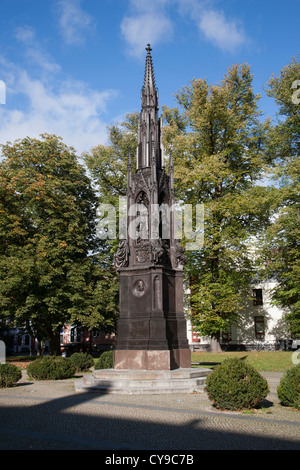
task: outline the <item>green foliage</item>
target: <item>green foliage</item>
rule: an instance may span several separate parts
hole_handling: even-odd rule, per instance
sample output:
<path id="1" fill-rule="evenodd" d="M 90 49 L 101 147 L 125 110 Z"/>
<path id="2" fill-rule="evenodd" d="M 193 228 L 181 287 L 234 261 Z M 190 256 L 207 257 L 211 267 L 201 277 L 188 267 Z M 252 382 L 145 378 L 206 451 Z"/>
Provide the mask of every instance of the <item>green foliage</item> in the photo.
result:
<path id="1" fill-rule="evenodd" d="M 95 363 L 95 369 L 102 369 L 113 368 L 113 351 L 109 350 L 111 351 L 106 351 L 102 353 L 100 357 Z"/>
<path id="2" fill-rule="evenodd" d="M 70 356 L 70 358 L 71 362 L 75 365 L 76 369 L 76 371 L 86 371 L 91 368 L 94 364 L 94 362 L 93 358 L 90 354 L 81 352 L 79 353 L 75 353 Z"/>
<path id="3" fill-rule="evenodd" d="M 219 267 L 218 280 L 213 279 L 213 275 L 210 271 L 201 273 L 201 281 L 198 277 L 197 282 L 191 281 L 192 289 L 193 293 L 191 299 L 192 315 L 191 319 L 194 325 L 194 331 L 198 331 L 205 336 L 215 335 L 220 331 L 228 331 L 231 325 L 238 322 L 238 314 L 242 306 L 240 291 L 237 288 L 237 283 L 233 282 L 234 276 L 233 272 L 231 276 L 227 276 L 226 271 Z"/>
<path id="4" fill-rule="evenodd" d="M 112 264 L 111 262 L 110 266 L 105 254 L 101 260 L 101 264 L 106 260 L 108 265 L 107 267 L 97 266 L 97 281 L 95 284 L 93 291 L 93 298 L 94 308 L 88 317 L 83 315 L 82 321 L 88 329 L 97 328 L 101 328 L 106 331 L 114 331 L 115 327 L 116 319 L 119 314 L 119 275 L 113 271 Z"/>
<path id="5" fill-rule="evenodd" d="M 64 324 L 71 323 L 97 327 L 107 319 L 105 308 L 100 311 L 95 301 L 95 292 L 97 285 L 103 278 L 103 270 L 98 257 L 94 253 L 100 249 L 96 234 L 96 216 L 97 198 L 83 167 L 78 162 L 73 149 L 65 146 L 57 136 L 45 134 L 39 139 L 26 138 L 13 144 L 9 143 L 3 147 L 3 160 L 0 165 L 0 300 L 1 314 L 26 325 L 27 329 L 40 340 L 51 339 L 52 353 L 59 353 L 59 333 Z"/>
<path id="6" fill-rule="evenodd" d="M 71 358 L 67 358 L 56 356 L 45 356 L 37 359 L 27 367 L 27 371 L 28 375 L 31 379 L 38 380 L 59 380 L 73 377 L 76 371 L 76 367 L 70 359 Z"/>
<path id="7" fill-rule="evenodd" d="M 21 379 L 22 375 L 21 371 L 19 368 L 12 364 L 0 364 L 0 388 L 4 388 L 11 387 L 17 382 Z"/>
<path id="8" fill-rule="evenodd" d="M 167 124 L 164 128 L 164 144 L 166 148 L 172 146 L 175 163 L 176 195 L 181 201 L 194 205 L 204 203 L 204 247 L 196 252 L 186 251 L 188 261 L 186 269 L 192 280 L 192 313 L 191 320 L 196 330 L 205 335 L 214 335 L 221 330 L 226 331 L 229 325 L 236 323 L 249 287 L 249 282 L 253 274 L 253 265 L 248 245 L 250 237 L 267 226 L 272 210 L 272 190 L 255 184 L 263 177 L 269 161 L 265 154 L 266 132 L 269 127 L 269 122 L 261 123 L 258 105 L 260 96 L 254 94 L 252 83 L 253 78 L 248 65 L 235 65 L 229 69 L 222 82 L 213 86 L 201 79 L 194 79 L 191 85 L 183 88 L 177 95 L 177 101 L 182 111 L 164 108 L 164 118 Z"/>
<path id="9" fill-rule="evenodd" d="M 106 146 L 102 145 L 93 148 L 91 152 L 83 155 L 84 159 L 99 193 L 99 200 L 104 203 L 111 204 L 117 207 L 119 196 L 126 195 L 126 181 L 127 163 L 129 152 L 131 155 L 133 168 L 135 168 L 135 162 L 137 141 L 138 113 L 126 115 L 126 120 L 119 125 L 113 125 L 108 128 L 109 140 L 110 144 Z"/>
<path id="10" fill-rule="evenodd" d="M 292 407 L 300 410 L 300 364 L 288 370 L 282 378 L 279 385 L 277 389 L 277 393 L 282 405 Z"/>
<path id="11" fill-rule="evenodd" d="M 300 260 L 299 256 L 300 224 L 300 206 L 291 205 L 279 210 L 279 215 L 274 223 L 266 233 L 263 248 L 266 261 L 266 273 L 276 279 L 277 283 L 271 294 L 273 303 L 281 307 L 284 307 L 286 311 L 285 317 L 288 322 L 290 332 L 300 338 Z"/>
<path id="12" fill-rule="evenodd" d="M 217 408 L 225 410 L 237 410 L 250 409 L 255 407 L 266 398 L 269 391 L 267 381 L 251 366 L 247 364 L 244 360 L 238 359 L 228 359 L 218 366 L 207 378 L 206 383 L 206 390 L 210 399 Z"/>
<path id="13" fill-rule="evenodd" d="M 111 204 L 116 212 L 117 235 L 115 240 L 106 239 L 101 246 L 101 266 L 104 272 L 97 284 L 94 297 L 101 309 L 108 312 L 107 317 L 115 320 L 119 312 L 119 279 L 117 274 L 112 270 L 113 262 L 113 258 L 118 246 L 119 196 L 126 196 L 127 176 L 127 165 L 129 152 L 132 160 L 132 167 L 135 168 L 136 150 L 137 145 L 138 113 L 126 115 L 126 120 L 120 124 L 108 126 L 108 131 L 109 145 L 100 145 L 92 149 L 91 152 L 83 154 L 83 157 L 91 175 L 94 184 L 97 190 L 99 204 Z"/>
<path id="14" fill-rule="evenodd" d="M 300 63 L 299 59 L 294 58 L 290 64 L 283 68 L 278 77 L 273 76 L 269 82 L 268 95 L 274 98 L 279 107 L 277 122 L 271 127 L 268 138 L 268 153 L 273 155 L 276 159 L 271 174 L 279 187 L 276 200 L 277 204 L 277 216 L 265 235 L 262 245 L 263 256 L 266 262 L 266 274 L 277 279 L 278 283 L 272 294 L 272 299 L 275 304 L 285 308 L 288 312 L 286 316 L 291 332 L 300 337 L 300 261 L 299 257 L 300 223 L 300 169 L 299 165 L 300 149 L 299 131 L 300 125 L 300 104 L 293 101 L 294 83 L 300 76 Z"/>

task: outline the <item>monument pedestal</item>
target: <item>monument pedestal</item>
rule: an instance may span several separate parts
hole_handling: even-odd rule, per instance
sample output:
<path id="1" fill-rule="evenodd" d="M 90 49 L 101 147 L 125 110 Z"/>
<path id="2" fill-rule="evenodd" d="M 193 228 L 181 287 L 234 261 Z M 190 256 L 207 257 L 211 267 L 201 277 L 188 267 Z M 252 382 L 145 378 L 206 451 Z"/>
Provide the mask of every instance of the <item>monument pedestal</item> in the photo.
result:
<path id="1" fill-rule="evenodd" d="M 110 394 L 171 394 L 203 392 L 205 385 L 207 375 L 213 371 L 211 369 L 193 368 L 180 368 L 175 370 L 163 371 L 157 370 L 153 371 L 145 370 L 125 370 L 107 369 L 95 370 L 91 375 L 87 375 L 83 380 L 75 382 L 75 388 L 77 392 L 92 392 Z"/>
<path id="2" fill-rule="evenodd" d="M 162 370 L 166 371 L 181 368 L 190 368 L 191 362 L 191 353 L 189 349 L 179 349 L 175 350 L 114 350 L 114 369 L 119 370 L 129 369 L 138 370 Z"/>
<path id="3" fill-rule="evenodd" d="M 127 369 L 138 370 L 169 370 L 191 367 L 191 352 L 189 348 L 186 331 L 186 320 L 183 308 L 183 271 L 178 271 L 169 267 L 148 265 L 141 267 L 137 266 L 120 269 L 120 313 L 117 324 L 117 341 L 114 353 L 114 369 L 119 370 Z"/>

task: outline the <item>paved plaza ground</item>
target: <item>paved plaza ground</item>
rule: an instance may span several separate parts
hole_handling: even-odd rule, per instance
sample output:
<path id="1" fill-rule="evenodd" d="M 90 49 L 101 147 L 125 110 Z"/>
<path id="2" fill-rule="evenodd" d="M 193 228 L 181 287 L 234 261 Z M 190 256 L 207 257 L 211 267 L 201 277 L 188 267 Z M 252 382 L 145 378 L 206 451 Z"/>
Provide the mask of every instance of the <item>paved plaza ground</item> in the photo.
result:
<path id="1" fill-rule="evenodd" d="M 300 450 L 300 412 L 279 405 L 276 389 L 282 375 L 278 373 L 261 373 L 269 381 L 270 391 L 262 409 L 247 413 L 218 411 L 212 407 L 206 393 L 169 395 L 117 395 L 75 391 L 73 379 L 58 381 L 30 381 L 24 369 L 22 378 L 14 388 L 0 389 L 0 450 L 18 449 L 79 450 L 133 451 L 146 450 L 170 451 L 225 450 Z"/>

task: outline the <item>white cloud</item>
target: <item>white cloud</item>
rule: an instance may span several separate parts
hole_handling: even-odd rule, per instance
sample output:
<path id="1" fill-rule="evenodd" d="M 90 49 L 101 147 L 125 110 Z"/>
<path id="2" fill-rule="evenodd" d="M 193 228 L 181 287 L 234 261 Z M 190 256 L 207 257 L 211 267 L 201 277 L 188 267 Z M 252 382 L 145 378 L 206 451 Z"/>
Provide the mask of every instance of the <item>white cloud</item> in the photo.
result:
<path id="1" fill-rule="evenodd" d="M 140 12 L 148 12 L 153 11 L 157 12 L 162 9 L 169 4 L 169 5 L 175 2 L 173 1 L 175 0 L 150 0 L 152 1 L 146 0 L 129 0 L 130 5 L 134 11 L 135 10 L 136 10 Z"/>
<path id="2" fill-rule="evenodd" d="M 66 144 L 75 148 L 79 154 L 93 147 L 107 141 L 107 124 L 102 117 L 106 110 L 108 102 L 116 97 L 116 92 L 112 90 L 107 90 L 100 92 L 93 90 L 85 83 L 73 80 L 53 80 L 52 84 L 42 78 L 32 78 L 28 72 L 0 58 L 0 63 L 6 65 L 6 75 L 7 94 L 6 105 L 0 105 L 0 144 L 4 144 L 8 141 L 30 137 L 37 137 L 43 133 L 52 133 L 62 137 Z M 9 106 L 12 101 L 17 98 L 22 105 Z"/>
<path id="3" fill-rule="evenodd" d="M 164 8 L 164 6 L 171 2 L 168 0 L 152 0 L 151 2 L 143 0 L 131 0 L 130 3 L 132 13 L 124 17 L 121 24 L 121 32 L 129 47 L 129 53 L 134 56 L 140 57 L 144 54 L 144 50 L 147 43 L 151 43 L 151 45 L 155 45 L 159 42 L 169 40 L 172 35 L 173 29 L 173 25 Z"/>
<path id="4" fill-rule="evenodd" d="M 15 37 L 23 45 L 26 56 L 30 61 L 26 60 L 26 66 L 16 65 L 0 55 L 1 77 L 5 80 L 6 90 L 6 104 L 0 106 L 0 144 L 27 137 L 36 137 L 44 133 L 52 133 L 60 136 L 67 145 L 72 146 L 80 153 L 100 144 L 105 144 L 107 140 L 107 123 L 103 117 L 107 108 L 107 104 L 117 96 L 117 92 L 109 89 L 101 92 L 92 89 L 87 83 L 66 78 L 63 73 L 61 68 L 43 48 L 41 44 L 37 39 L 34 29 L 28 26 L 22 26 L 15 31 Z"/>
<path id="5" fill-rule="evenodd" d="M 92 17 L 86 12 L 81 8 L 81 0 L 58 0 L 57 2 L 59 18 L 59 26 L 60 32 L 65 42 L 69 45 L 80 45 L 85 43 L 86 35 L 91 33 L 94 29 L 94 21 Z"/>
<path id="6" fill-rule="evenodd" d="M 52 60 L 46 52 L 42 48 L 40 43 L 37 39 L 33 28 L 29 26 L 24 26 L 16 29 L 15 34 L 15 38 L 22 44 L 25 49 L 26 56 L 30 59 L 44 71 L 47 72 L 57 72 L 60 70 L 60 66 Z"/>
<path id="7" fill-rule="evenodd" d="M 26 26 L 18 27 L 16 30 L 15 37 L 19 40 L 27 44 L 30 43 L 32 43 L 35 39 L 35 33 L 32 27 L 25 25 Z"/>
<path id="8" fill-rule="evenodd" d="M 223 10 L 213 8 L 213 1 L 209 0 L 174 0 L 177 4 L 179 9 L 179 13 L 188 17 L 197 27 L 201 35 L 205 37 L 206 40 L 222 50 L 230 52 L 235 52 L 238 47 L 245 45 L 247 38 L 242 25 L 238 19 L 227 17 Z"/>
<path id="9" fill-rule="evenodd" d="M 212 8 L 212 1 L 208 0 L 129 0 L 129 12 L 123 19 L 121 25 L 121 32 L 129 47 L 129 52 L 133 55 L 138 57 L 143 54 L 145 45 L 149 42 L 154 45 L 170 39 L 176 27 L 175 20 L 174 20 L 176 13 L 180 16 L 185 16 L 196 26 L 202 37 L 224 51 L 234 52 L 239 47 L 245 44 L 247 39 L 242 26 L 238 20 L 226 17 L 225 13 L 221 10 Z"/>
<path id="10" fill-rule="evenodd" d="M 147 43 L 154 45 L 170 37 L 170 34 L 172 30 L 171 25 L 168 19 L 163 17 L 159 17 L 151 14 L 145 14 L 135 17 L 125 17 L 122 22 L 121 29 L 123 35 L 130 47 L 130 54 L 139 57 L 144 53 Z"/>
<path id="11" fill-rule="evenodd" d="M 201 13 L 198 24 L 199 28 L 204 34 L 207 39 L 223 50 L 232 51 L 236 50 L 236 48 L 244 44 L 246 40 L 243 30 L 237 25 L 235 21 L 226 19 L 223 11 L 209 10 Z"/>

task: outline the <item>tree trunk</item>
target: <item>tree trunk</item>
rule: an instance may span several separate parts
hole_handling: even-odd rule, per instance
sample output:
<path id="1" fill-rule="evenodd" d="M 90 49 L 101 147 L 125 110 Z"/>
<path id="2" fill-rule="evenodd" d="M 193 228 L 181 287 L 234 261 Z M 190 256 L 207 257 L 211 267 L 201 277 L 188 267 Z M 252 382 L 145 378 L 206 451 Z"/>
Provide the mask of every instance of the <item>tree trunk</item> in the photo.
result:
<path id="1" fill-rule="evenodd" d="M 211 335 L 210 350 L 211 353 L 221 353 L 222 351 L 222 349 L 220 343 L 220 332 L 219 332 Z"/>
<path id="2" fill-rule="evenodd" d="M 61 355 L 60 340 L 60 329 L 54 331 L 51 338 L 50 339 L 50 355 L 54 355 L 57 356 Z"/>
<path id="3" fill-rule="evenodd" d="M 37 355 L 38 357 L 42 355 L 42 343 L 39 339 L 37 342 Z"/>

